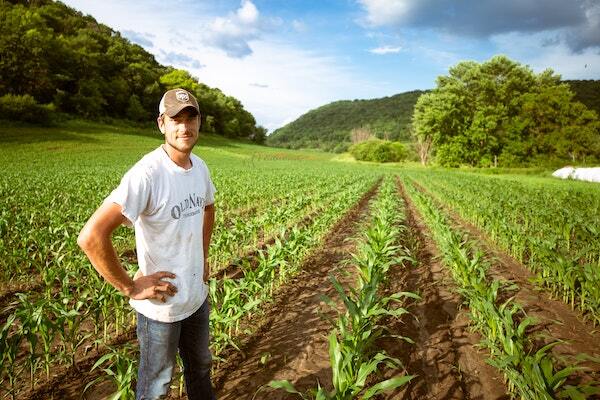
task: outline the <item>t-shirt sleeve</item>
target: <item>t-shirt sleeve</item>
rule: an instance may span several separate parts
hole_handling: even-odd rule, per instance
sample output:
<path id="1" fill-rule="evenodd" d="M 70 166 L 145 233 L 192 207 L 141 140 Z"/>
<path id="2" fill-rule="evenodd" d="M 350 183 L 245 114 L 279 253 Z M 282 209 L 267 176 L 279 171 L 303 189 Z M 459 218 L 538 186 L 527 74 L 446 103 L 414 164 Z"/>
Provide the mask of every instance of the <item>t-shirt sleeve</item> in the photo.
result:
<path id="1" fill-rule="evenodd" d="M 127 226 L 132 226 L 137 220 L 139 216 L 147 212 L 150 204 L 151 192 L 150 177 L 139 169 L 134 167 L 124 175 L 118 187 L 112 191 L 105 201 L 115 203 L 122 207 L 122 213 L 128 220 Z"/>
<path id="2" fill-rule="evenodd" d="M 212 181 L 208 168 L 206 166 L 206 183 L 207 191 L 206 189 L 205 200 L 206 198 L 205 204 L 208 205 L 213 204 L 215 200 L 215 194 L 217 190 L 216 189 Z"/>

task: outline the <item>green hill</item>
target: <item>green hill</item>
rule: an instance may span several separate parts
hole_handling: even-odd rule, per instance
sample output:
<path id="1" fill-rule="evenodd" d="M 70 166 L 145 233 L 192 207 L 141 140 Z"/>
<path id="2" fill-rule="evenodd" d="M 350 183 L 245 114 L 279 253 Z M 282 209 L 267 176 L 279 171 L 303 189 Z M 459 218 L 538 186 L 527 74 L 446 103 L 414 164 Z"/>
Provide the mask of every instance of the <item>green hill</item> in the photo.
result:
<path id="1" fill-rule="evenodd" d="M 310 111 L 291 123 L 273 132 L 267 139 L 268 145 L 290 148 L 317 148 L 328 151 L 340 151 L 345 149 L 350 142 L 351 130 L 358 128 L 364 128 L 369 130 L 378 137 L 393 140 L 405 141 L 410 140 L 410 134 L 408 129 L 414 105 L 423 91 L 412 91 L 384 98 L 365 100 L 337 101 Z"/>
<path id="2" fill-rule="evenodd" d="M 313 148 L 328 151 L 345 151 L 351 142 L 351 130 L 358 128 L 367 128 L 377 137 L 400 141 L 410 141 L 409 125 L 411 120 L 414 106 L 419 96 L 426 92 L 417 90 L 377 99 L 345 101 L 337 101 L 320 107 L 308 112 L 292 122 L 274 131 L 267 139 L 267 144 L 278 147 L 293 148 Z M 600 80 L 566 80 L 575 94 L 574 99 L 583 103 L 590 109 L 595 110 L 600 116 Z"/>
<path id="3" fill-rule="evenodd" d="M 68 114 L 89 119 L 117 118 L 138 121 L 151 121 L 157 116 L 157 102 L 165 90 L 181 86 L 195 94 L 202 110 L 202 130 L 230 137 L 255 137 L 264 133 L 250 113 L 246 111 L 240 101 L 200 82 L 186 71 L 159 64 L 151 54 L 138 45 L 134 44 L 109 27 L 57 1 L 38 0 L 34 1 L 0 1 L 0 113 L 5 119 L 42 123 L 46 114 Z"/>

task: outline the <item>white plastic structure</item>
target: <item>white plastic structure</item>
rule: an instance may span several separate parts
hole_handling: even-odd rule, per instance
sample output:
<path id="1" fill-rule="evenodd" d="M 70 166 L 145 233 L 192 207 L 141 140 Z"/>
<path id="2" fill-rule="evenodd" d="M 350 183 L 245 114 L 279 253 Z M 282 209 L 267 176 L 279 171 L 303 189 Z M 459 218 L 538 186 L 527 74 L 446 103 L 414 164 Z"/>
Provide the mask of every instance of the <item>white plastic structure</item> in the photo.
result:
<path id="1" fill-rule="evenodd" d="M 583 168 L 565 167 L 553 172 L 552 176 L 564 179 L 572 179 L 593 182 L 600 182 L 600 167 L 590 168 Z"/>

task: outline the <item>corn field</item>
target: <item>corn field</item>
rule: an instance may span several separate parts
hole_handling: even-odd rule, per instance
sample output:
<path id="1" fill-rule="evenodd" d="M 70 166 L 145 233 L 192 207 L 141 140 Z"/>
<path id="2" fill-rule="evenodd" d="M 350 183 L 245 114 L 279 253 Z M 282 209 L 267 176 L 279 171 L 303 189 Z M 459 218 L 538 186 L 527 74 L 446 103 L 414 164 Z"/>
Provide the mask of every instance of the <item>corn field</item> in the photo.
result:
<path id="1" fill-rule="evenodd" d="M 455 314 L 466 313 L 477 341 L 471 351 L 501 377 L 503 395 L 517 399 L 582 399 L 599 397 L 600 347 L 567 358 L 565 351 L 572 341 L 600 342 L 597 325 L 600 321 L 600 186 L 521 176 L 489 176 L 451 171 L 412 169 L 334 162 L 319 154 L 278 151 L 245 145 L 199 144 L 196 151 L 209 165 L 216 188 L 217 217 L 209 254 L 212 275 L 209 283 L 211 348 L 219 398 L 232 398 L 227 381 L 242 365 L 231 366 L 233 360 L 252 360 L 253 343 L 264 337 L 279 340 L 276 328 L 259 330 L 257 321 L 272 327 L 292 309 L 301 317 L 307 301 L 324 304 L 328 311 L 310 320 L 324 334 L 306 334 L 304 339 L 327 366 L 304 379 L 301 373 L 280 379 L 275 371 L 289 369 L 298 355 L 291 344 L 287 354 L 277 354 L 277 347 L 256 350 L 260 362 L 251 365 L 252 375 L 235 382 L 244 385 L 246 398 L 360 399 L 381 398 L 401 393 L 404 398 L 423 381 L 434 379 L 412 364 L 428 335 L 410 330 L 416 318 L 412 310 L 428 300 L 409 277 L 419 267 L 428 268 L 421 253 L 426 246 L 434 247 L 449 282 L 431 281 L 461 295 L 461 304 L 449 304 Z M 136 317 L 127 300 L 100 277 L 76 244 L 77 235 L 87 219 L 140 156 L 159 145 L 159 139 L 111 132 L 78 134 L 62 133 L 52 140 L 24 140 L 9 136 L 1 151 L 0 205 L 0 397 L 5 399 L 72 398 L 133 399 L 137 370 Z M 534 276 L 531 285 L 551 302 L 559 302 L 590 337 L 543 335 L 546 325 L 556 323 L 528 315 L 529 306 L 514 299 L 520 285 L 494 275 L 490 254 L 452 221 L 449 212 L 481 229 L 481 238 L 529 269 Z M 138 270 L 133 231 L 122 226 L 112 236 L 119 258 L 131 276 Z M 309 300 L 285 296 L 309 279 L 319 280 Z M 186 398 L 180 360 L 170 396 Z M 333 245 L 343 249 L 325 261 L 314 262 Z M 63 386 L 75 376 L 79 381 L 71 393 Z M 468 373 L 452 370 L 451 374 L 458 382 Z M 345 274 L 342 280 L 333 273 L 334 267 Z M 28 128 L 13 128 L 24 135 Z"/>

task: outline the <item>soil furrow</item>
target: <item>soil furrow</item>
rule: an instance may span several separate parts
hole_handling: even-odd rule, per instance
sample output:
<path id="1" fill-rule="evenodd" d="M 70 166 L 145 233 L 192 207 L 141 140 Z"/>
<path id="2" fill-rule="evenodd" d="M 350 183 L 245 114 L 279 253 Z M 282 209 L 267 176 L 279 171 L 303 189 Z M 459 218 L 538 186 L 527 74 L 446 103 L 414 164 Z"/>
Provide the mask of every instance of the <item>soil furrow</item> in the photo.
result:
<path id="1" fill-rule="evenodd" d="M 477 348 L 480 337 L 470 331 L 467 310 L 461 309 L 462 300 L 454 290 L 454 285 L 448 273 L 439 259 L 439 253 L 419 213 L 404 191 L 399 182 L 398 189 L 406 204 L 407 212 L 407 223 L 416 245 L 417 266 L 408 270 L 404 282 L 398 289 L 419 293 L 422 299 L 409 309 L 415 318 L 406 318 L 404 324 L 398 324 L 396 332 L 414 340 L 415 344 L 403 343 L 395 349 L 388 349 L 388 353 L 404 361 L 408 374 L 418 375 L 405 387 L 385 398 L 390 399 L 476 399 L 480 400 L 497 399 L 508 399 L 501 374 L 485 362 L 488 353 Z"/>
<path id="2" fill-rule="evenodd" d="M 433 199 L 437 206 L 449 216 L 454 227 L 467 234 L 485 254 L 491 266 L 488 273 L 492 278 L 513 282 L 519 287 L 514 294 L 516 302 L 522 305 L 528 315 L 536 318 L 538 322 L 536 333 L 546 343 L 556 339 L 564 341 L 552 349 L 553 353 L 562 357 L 574 358 L 580 354 L 587 354 L 596 358 L 600 357 L 600 334 L 591 323 L 583 321 L 579 312 L 572 309 L 562 301 L 552 298 L 547 290 L 542 290 L 532 282 L 535 277 L 530 270 L 495 245 L 483 231 L 461 218 L 453 209 L 446 205 L 420 185 L 416 184 L 417 188 Z M 598 363 L 586 362 L 581 365 L 590 369 L 584 374 L 580 372 L 584 380 L 589 381 L 600 382 L 600 367 Z"/>
<path id="3" fill-rule="evenodd" d="M 358 222 L 367 215 L 368 203 L 379 187 L 379 181 L 332 229 L 321 247 L 308 258 L 299 274 L 279 290 L 270 308 L 263 318 L 262 327 L 252 335 L 242 348 L 242 352 L 233 353 L 215 373 L 214 380 L 219 399 L 252 399 L 258 389 L 274 379 L 286 379 L 293 383 L 300 390 L 316 387 L 317 381 L 327 388 L 331 379 L 328 351 L 327 335 L 333 328 L 323 315 L 334 317 L 335 313 L 322 301 L 322 295 L 335 297 L 334 290 L 328 276 L 334 272 L 343 283 L 351 281 L 351 276 L 343 272 L 343 261 L 349 258 L 354 245 L 347 239 L 356 235 Z M 297 398 L 284 392 L 266 389 L 256 394 L 256 399 L 276 399 Z"/>

